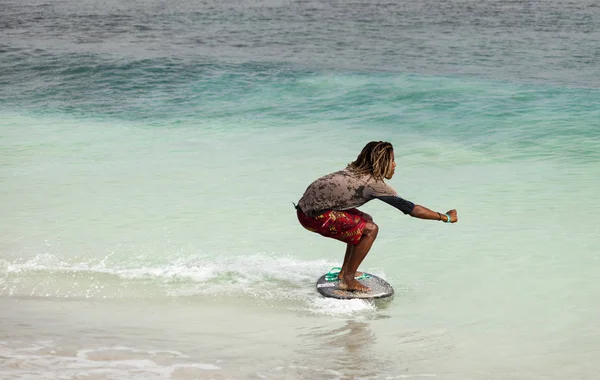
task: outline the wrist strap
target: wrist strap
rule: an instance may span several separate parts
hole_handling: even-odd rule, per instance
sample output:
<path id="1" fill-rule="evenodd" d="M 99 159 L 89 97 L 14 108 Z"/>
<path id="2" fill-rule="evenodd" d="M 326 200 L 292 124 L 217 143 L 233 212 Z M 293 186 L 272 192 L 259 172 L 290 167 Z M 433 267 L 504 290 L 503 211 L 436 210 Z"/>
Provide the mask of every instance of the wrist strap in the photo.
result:
<path id="1" fill-rule="evenodd" d="M 451 219 L 449 215 L 447 214 L 443 214 L 448 218 L 446 222 L 445 220 L 445 223 L 451 223 Z"/>

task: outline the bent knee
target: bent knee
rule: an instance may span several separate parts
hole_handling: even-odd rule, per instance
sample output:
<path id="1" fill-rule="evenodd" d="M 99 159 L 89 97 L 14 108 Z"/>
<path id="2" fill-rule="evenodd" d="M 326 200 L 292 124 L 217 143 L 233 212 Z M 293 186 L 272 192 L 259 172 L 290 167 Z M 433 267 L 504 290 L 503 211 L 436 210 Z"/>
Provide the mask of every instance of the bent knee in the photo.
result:
<path id="1" fill-rule="evenodd" d="M 371 221 L 369 222 L 367 222 L 364 229 L 363 234 L 375 235 L 378 233 L 378 229 L 379 229 L 378 225 Z"/>

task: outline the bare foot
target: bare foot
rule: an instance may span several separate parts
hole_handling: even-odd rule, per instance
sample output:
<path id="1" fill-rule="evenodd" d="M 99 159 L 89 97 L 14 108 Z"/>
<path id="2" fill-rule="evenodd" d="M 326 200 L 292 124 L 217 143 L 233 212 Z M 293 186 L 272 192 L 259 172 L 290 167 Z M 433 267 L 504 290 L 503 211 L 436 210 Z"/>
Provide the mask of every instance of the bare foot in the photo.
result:
<path id="1" fill-rule="evenodd" d="M 356 271 L 354 276 L 355 278 L 360 277 L 363 275 L 363 272 Z M 344 272 L 342 270 L 340 273 L 339 271 L 338 278 L 340 280 L 342 280 L 344 276 Z"/>
<path id="2" fill-rule="evenodd" d="M 345 278 L 347 279 L 341 279 L 338 286 L 340 290 L 354 291 L 367 292 L 371 290 L 370 288 L 362 284 L 358 281 L 353 278 L 349 279 Z"/>

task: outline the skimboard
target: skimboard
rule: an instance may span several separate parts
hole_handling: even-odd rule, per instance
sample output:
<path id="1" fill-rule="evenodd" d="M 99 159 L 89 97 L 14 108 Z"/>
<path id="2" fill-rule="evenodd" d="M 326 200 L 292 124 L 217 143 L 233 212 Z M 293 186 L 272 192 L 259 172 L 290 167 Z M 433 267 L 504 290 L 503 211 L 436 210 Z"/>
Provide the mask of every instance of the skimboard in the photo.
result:
<path id="1" fill-rule="evenodd" d="M 328 273 L 320 277 L 315 285 L 317 290 L 322 296 L 339 299 L 373 299 L 389 297 L 393 295 L 394 291 L 391 285 L 383 279 L 370 273 L 363 272 L 363 276 L 356 279 L 360 282 L 371 289 L 369 292 L 350 291 L 339 289 L 339 280 L 337 280 L 337 274 L 334 269 Z"/>

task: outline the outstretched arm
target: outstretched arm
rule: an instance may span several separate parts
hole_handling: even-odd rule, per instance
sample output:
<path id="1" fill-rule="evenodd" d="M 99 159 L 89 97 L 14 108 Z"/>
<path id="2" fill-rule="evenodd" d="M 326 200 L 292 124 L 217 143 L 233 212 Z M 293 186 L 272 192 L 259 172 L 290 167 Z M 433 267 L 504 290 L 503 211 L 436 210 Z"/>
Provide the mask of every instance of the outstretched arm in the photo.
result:
<path id="1" fill-rule="evenodd" d="M 444 214 L 437 212 L 431 210 L 423 206 L 419 205 L 415 205 L 412 212 L 408 215 L 421 219 L 436 220 L 440 220 L 448 223 L 448 217 L 450 217 L 449 223 L 455 223 L 458 221 L 457 212 L 455 209 L 448 211 Z"/>
<path id="2" fill-rule="evenodd" d="M 448 217 L 450 217 L 449 223 L 456 223 L 458 220 L 457 211 L 453 209 L 444 214 L 433 211 L 423 206 L 415 204 L 398 196 L 376 196 L 376 198 L 381 200 L 400 210 L 404 213 L 416 218 L 434 220 L 440 220 L 448 223 Z"/>

